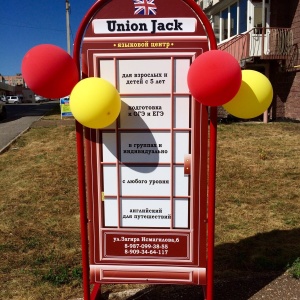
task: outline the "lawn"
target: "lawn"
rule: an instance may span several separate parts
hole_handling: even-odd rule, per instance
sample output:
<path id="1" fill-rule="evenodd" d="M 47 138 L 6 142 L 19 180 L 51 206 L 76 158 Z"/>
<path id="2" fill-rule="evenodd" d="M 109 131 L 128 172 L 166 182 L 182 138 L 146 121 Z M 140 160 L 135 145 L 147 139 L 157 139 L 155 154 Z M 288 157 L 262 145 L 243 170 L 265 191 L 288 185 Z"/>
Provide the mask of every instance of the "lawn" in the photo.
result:
<path id="1" fill-rule="evenodd" d="M 0 252 L 1 256 L 0 275 L 0 299 L 71 299 L 82 297 L 81 276 L 81 262 L 76 157 L 75 125 L 60 125 L 32 128 L 15 141 L 8 151 L 0 155 L 0 176 L 1 180 L 0 201 Z M 248 123 L 219 124 L 218 130 L 217 186 L 216 197 L 216 251 L 215 256 L 216 278 L 227 278 L 265 272 L 282 272 L 300 256 L 300 130 L 300 124 L 289 122 L 263 124 Z"/>

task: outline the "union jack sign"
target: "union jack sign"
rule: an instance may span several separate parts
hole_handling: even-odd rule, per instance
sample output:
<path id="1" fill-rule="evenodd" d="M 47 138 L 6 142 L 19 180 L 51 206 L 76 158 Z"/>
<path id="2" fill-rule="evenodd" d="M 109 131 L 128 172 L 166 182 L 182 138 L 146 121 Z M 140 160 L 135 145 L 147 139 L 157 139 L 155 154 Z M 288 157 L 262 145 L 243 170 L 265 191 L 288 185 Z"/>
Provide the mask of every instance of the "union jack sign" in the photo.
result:
<path id="1" fill-rule="evenodd" d="M 154 2 L 154 0 L 133 0 L 135 9 L 134 14 L 137 15 L 156 15 L 156 10 L 157 8 Z"/>

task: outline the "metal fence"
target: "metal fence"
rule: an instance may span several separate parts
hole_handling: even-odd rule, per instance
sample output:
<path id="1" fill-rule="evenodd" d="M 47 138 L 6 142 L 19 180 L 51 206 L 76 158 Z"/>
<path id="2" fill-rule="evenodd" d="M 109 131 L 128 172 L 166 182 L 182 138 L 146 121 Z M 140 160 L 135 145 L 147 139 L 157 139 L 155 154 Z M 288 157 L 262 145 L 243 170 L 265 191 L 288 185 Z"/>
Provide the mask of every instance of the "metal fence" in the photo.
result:
<path id="1" fill-rule="evenodd" d="M 289 28 L 266 28 L 256 27 L 242 34 L 240 34 L 229 40 L 219 44 L 218 49 L 226 51 L 232 55 L 240 62 L 242 66 L 248 61 L 252 61 L 256 56 L 262 59 L 285 60 L 285 68 L 288 70 L 294 69 L 294 65 L 298 63 L 298 48 L 293 41 L 293 31 Z"/>

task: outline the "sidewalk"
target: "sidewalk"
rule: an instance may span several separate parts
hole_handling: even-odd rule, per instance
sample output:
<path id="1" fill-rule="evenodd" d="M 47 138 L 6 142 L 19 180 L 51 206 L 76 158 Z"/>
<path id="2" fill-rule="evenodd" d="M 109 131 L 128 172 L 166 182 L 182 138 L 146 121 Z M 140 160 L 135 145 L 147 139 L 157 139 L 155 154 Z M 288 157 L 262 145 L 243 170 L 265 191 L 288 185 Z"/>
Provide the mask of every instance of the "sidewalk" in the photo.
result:
<path id="1" fill-rule="evenodd" d="M 0 154 L 6 150 L 13 141 L 14 141 L 25 132 L 29 129 L 31 124 L 41 118 L 41 116 L 27 116 L 5 123 L 1 123 L 0 140 Z"/>

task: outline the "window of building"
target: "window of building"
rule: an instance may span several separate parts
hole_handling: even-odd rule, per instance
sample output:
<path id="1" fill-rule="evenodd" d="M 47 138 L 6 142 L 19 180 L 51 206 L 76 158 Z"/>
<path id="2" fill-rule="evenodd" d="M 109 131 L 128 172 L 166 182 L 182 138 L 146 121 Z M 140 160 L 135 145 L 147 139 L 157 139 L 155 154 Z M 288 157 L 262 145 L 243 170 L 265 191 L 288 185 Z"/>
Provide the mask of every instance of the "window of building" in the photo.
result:
<path id="1" fill-rule="evenodd" d="M 234 35 L 238 34 L 238 29 L 237 25 L 238 20 L 237 7 L 237 3 L 233 3 L 235 4 L 231 5 L 229 10 L 230 14 L 230 37 L 234 36 Z"/>
<path id="2" fill-rule="evenodd" d="M 213 16 L 212 19 L 214 31 L 216 35 L 217 41 L 218 43 L 236 35 L 243 32 L 247 31 L 247 0 L 239 0 L 228 7 L 219 13 Z"/>
<path id="3" fill-rule="evenodd" d="M 240 0 L 239 3 L 239 33 L 241 33 L 247 31 L 247 0 Z"/>
<path id="4" fill-rule="evenodd" d="M 213 28 L 217 42 L 218 44 L 220 41 L 220 15 L 218 14 L 219 15 L 214 15 L 213 18 Z"/>
<path id="5" fill-rule="evenodd" d="M 221 40 L 223 40 L 228 39 L 229 35 L 228 37 L 228 9 L 226 9 L 221 12 L 221 20 L 220 18 L 221 24 Z"/>

